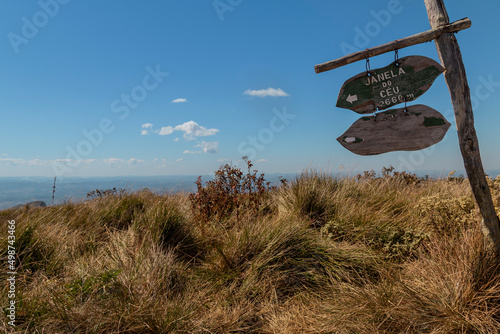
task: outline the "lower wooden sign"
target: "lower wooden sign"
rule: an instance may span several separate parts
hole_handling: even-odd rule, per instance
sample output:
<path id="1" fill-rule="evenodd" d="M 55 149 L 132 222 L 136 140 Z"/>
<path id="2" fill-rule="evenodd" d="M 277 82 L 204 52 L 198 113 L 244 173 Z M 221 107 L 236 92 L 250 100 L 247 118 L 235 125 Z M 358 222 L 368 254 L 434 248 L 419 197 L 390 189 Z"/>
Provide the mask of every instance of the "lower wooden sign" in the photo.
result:
<path id="1" fill-rule="evenodd" d="M 414 105 L 406 108 L 394 109 L 379 113 L 374 116 L 366 116 L 359 119 L 342 135 L 337 139 L 345 148 L 354 153 L 360 155 L 373 155 L 396 151 L 412 151 L 424 149 L 441 141 L 449 128 L 450 124 L 441 113 L 425 105 Z"/>

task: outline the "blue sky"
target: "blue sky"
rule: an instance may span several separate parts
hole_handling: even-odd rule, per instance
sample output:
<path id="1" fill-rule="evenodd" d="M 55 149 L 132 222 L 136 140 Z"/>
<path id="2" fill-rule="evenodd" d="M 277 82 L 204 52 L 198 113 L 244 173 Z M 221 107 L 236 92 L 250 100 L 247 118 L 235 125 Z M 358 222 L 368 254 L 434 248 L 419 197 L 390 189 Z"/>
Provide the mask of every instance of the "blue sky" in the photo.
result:
<path id="1" fill-rule="evenodd" d="M 336 172 L 340 169 L 358 171 L 392 165 L 400 170 L 439 170 L 445 172 L 463 169 L 450 99 L 443 76 L 438 77 L 431 89 L 412 104 L 425 104 L 441 112 L 452 125 L 442 142 L 423 151 L 413 152 L 393 152 L 376 156 L 358 156 L 344 149 L 336 140 L 360 115 L 334 106 L 343 81 L 365 70 L 365 62 L 359 62 L 325 73 L 315 74 L 314 65 L 341 57 L 347 52 L 374 46 L 430 29 L 424 3 L 418 0 L 344 1 L 310 0 L 265 0 L 149 1 L 42 0 L 38 2 L 3 1 L 0 16 L 0 34 L 4 36 L 0 45 L 3 60 L 0 64 L 0 110 L 2 118 L 0 133 L 0 176 L 65 176 L 209 174 L 228 161 L 237 164 L 243 155 L 249 155 L 258 170 L 270 173 L 291 173 L 310 168 Z M 500 120 L 500 71 L 498 38 L 491 27 L 500 9 L 500 1 L 488 1 L 479 6 L 474 1 L 446 1 L 451 22 L 469 16 L 473 27 L 458 34 L 473 98 L 476 125 L 485 169 L 500 169 L 500 150 L 497 137 Z M 439 60 L 433 42 L 400 50 L 399 56 L 420 55 Z M 371 69 L 383 67 L 394 61 L 394 53 L 371 58 Z"/>

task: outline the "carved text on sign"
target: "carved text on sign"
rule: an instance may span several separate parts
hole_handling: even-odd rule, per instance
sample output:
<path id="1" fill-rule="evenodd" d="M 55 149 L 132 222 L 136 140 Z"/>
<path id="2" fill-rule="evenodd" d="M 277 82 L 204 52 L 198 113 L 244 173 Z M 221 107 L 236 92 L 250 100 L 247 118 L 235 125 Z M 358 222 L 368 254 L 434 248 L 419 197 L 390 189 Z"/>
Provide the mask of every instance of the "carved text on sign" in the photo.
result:
<path id="1" fill-rule="evenodd" d="M 343 85 L 340 91 L 337 102 L 338 107 L 349 109 L 362 114 L 367 113 L 372 113 L 378 110 L 386 109 L 397 104 L 412 101 L 416 99 L 423 94 L 430 88 L 434 81 L 444 70 L 442 66 L 433 60 L 429 58 L 421 56 L 409 56 L 400 59 L 385 67 L 361 73 L 346 81 Z"/>

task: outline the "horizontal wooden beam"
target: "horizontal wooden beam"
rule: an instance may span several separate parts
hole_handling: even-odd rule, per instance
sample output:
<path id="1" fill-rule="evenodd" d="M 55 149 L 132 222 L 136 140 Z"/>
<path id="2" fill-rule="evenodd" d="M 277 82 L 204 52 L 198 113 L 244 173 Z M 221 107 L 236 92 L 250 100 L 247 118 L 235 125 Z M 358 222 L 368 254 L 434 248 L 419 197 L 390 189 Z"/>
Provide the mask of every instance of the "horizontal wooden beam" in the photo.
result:
<path id="1" fill-rule="evenodd" d="M 382 45 L 357 52 L 332 61 L 317 65 L 314 66 L 316 74 L 334 69 L 362 60 L 382 54 L 415 45 L 431 41 L 446 33 L 454 33 L 471 27 L 471 21 L 468 17 L 449 24 L 417 34 L 387 43 Z"/>

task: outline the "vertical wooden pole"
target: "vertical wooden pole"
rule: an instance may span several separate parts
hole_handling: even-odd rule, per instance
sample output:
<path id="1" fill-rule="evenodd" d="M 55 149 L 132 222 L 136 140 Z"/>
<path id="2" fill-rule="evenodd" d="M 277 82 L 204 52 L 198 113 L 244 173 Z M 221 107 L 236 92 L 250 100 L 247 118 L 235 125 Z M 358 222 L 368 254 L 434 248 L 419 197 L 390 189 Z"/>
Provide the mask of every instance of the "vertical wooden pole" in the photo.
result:
<path id="1" fill-rule="evenodd" d="M 54 201 L 54 197 L 56 185 L 56 176 L 54 179 L 53 189 L 52 200 L 51 205 L 53 205 Z"/>
<path id="2" fill-rule="evenodd" d="M 482 216 L 482 230 L 485 237 L 485 241 L 488 246 L 493 247 L 500 255 L 500 221 L 496 214 L 489 187 L 486 180 L 480 154 L 478 140 L 475 131 L 473 113 L 468 83 L 460 49 L 456 37 L 451 33 L 441 35 L 435 40 L 436 46 L 442 65 L 446 68 L 445 79 L 449 89 L 455 115 L 460 147 L 464 162 L 465 168 L 477 205 Z M 431 27 L 435 28 L 449 23 L 449 18 L 445 7 L 444 0 L 425 0 L 426 7 Z"/>

